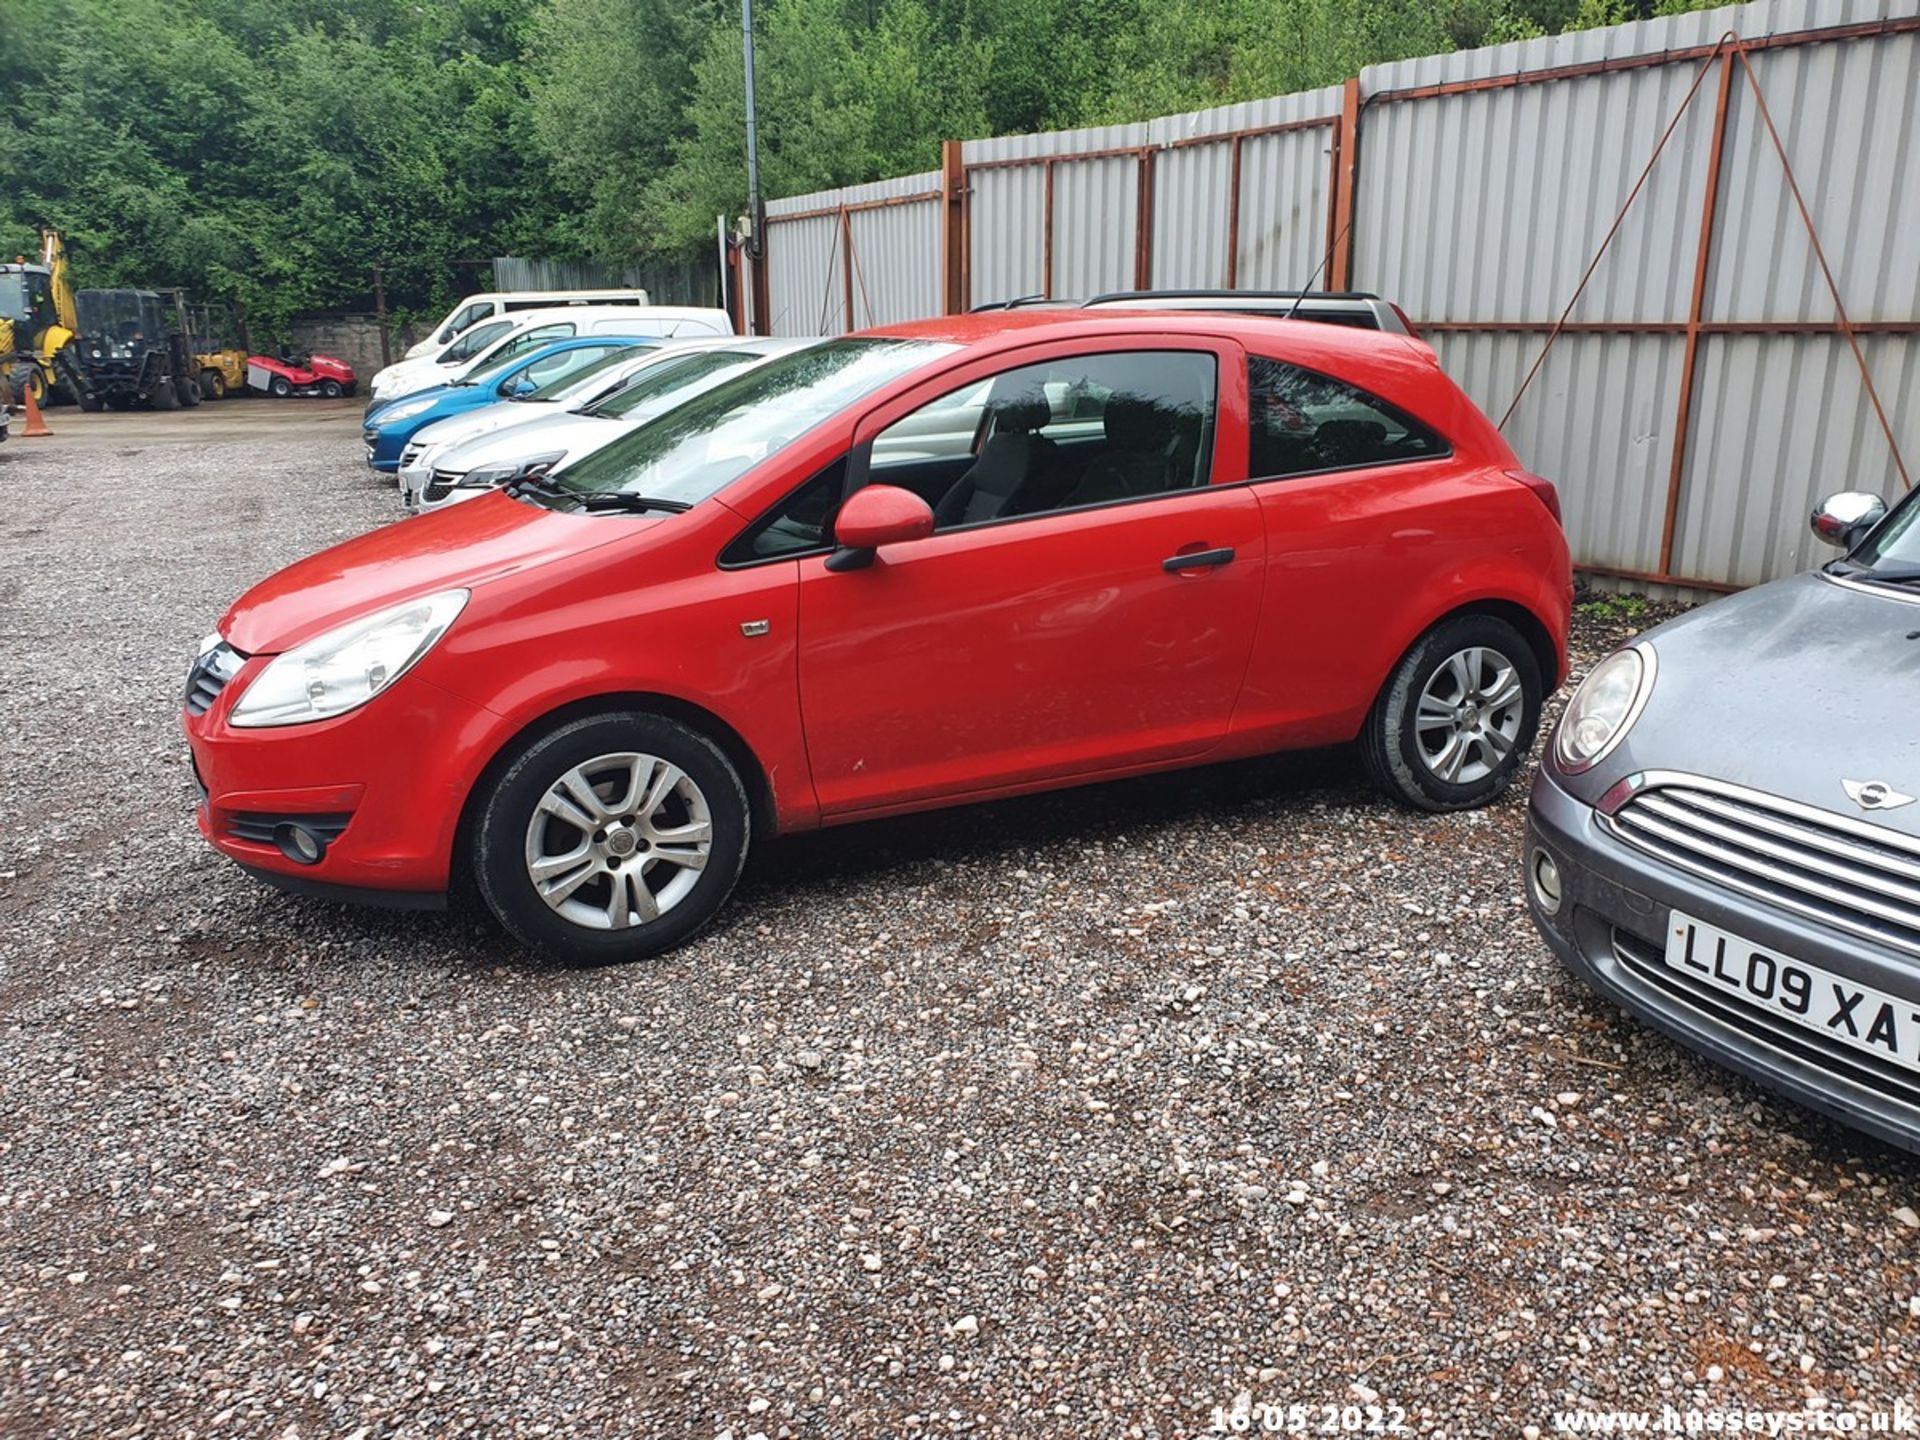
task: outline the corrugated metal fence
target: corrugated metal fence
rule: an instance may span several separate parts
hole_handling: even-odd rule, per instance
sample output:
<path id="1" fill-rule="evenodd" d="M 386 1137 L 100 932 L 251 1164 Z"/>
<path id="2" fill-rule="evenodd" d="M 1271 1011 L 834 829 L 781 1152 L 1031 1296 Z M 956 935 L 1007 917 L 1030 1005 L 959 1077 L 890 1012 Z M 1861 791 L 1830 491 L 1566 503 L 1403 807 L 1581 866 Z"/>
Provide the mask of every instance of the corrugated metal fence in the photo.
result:
<path id="1" fill-rule="evenodd" d="M 1920 458 L 1920 0 L 1765 0 L 1756 4 L 1370 68 L 1345 86 L 1124 126 L 948 144 L 942 170 L 769 204 L 765 320 L 773 334 L 827 334 L 1028 295 L 1077 297 L 1117 288 L 1361 288 L 1395 299 L 1413 318 L 1451 373 L 1496 420 L 1507 410 L 1657 146 L 1673 130 L 1506 431 L 1524 462 L 1560 483 L 1576 557 L 1585 568 L 1634 580 L 1709 588 L 1746 585 L 1804 568 L 1817 557 L 1804 518 L 1818 495 L 1846 487 L 1897 493 L 1903 483 L 1823 277 L 1766 121 L 1772 119 L 1892 430 L 1906 453 Z"/>

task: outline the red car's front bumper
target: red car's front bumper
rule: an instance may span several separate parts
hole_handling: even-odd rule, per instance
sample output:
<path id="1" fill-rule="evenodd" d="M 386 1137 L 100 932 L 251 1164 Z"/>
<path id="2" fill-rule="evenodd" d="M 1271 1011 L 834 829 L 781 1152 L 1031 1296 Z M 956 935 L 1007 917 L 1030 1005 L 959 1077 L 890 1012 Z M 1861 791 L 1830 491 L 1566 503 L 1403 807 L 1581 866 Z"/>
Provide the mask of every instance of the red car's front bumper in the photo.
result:
<path id="1" fill-rule="evenodd" d="M 201 832 L 218 851 L 267 879 L 297 889 L 392 905 L 427 907 L 443 903 L 462 806 L 472 783 L 472 757 L 492 753 L 501 719 L 411 674 L 364 706 L 332 720 L 283 727 L 233 728 L 227 720 L 232 704 L 269 659 L 251 658 L 202 714 L 183 710 L 183 722 L 201 795 L 196 818 Z M 306 864 L 284 837 L 294 825 L 322 843 L 318 859 Z"/>

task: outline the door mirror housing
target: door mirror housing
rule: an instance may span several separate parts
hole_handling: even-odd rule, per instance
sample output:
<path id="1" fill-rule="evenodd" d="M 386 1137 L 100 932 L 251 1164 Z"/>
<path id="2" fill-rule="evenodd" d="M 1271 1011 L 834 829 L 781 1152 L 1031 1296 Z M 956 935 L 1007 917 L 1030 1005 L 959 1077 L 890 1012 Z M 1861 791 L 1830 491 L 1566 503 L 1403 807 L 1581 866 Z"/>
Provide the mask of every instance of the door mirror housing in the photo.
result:
<path id="1" fill-rule="evenodd" d="M 1823 542 L 1850 550 L 1886 515 L 1887 507 L 1882 497 L 1865 492 L 1849 491 L 1829 495 L 1816 506 L 1810 517 L 1811 532 Z"/>
<path id="2" fill-rule="evenodd" d="M 507 393 L 510 398 L 517 398 L 532 394 L 539 387 L 529 378 L 523 376 L 511 383 Z"/>
<path id="3" fill-rule="evenodd" d="M 879 547 L 921 539 L 933 534 L 934 518 L 931 508 L 917 495 L 900 487 L 871 483 L 856 492 L 842 506 L 833 526 L 838 549 L 826 561 L 828 569 L 840 572 L 870 565 Z"/>

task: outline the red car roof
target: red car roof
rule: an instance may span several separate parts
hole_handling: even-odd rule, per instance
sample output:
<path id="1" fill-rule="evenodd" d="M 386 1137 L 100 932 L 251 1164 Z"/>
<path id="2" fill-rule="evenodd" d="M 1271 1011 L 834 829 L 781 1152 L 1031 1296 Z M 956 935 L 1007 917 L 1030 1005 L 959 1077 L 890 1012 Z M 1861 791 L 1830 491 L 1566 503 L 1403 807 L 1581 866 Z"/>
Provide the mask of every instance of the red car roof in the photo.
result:
<path id="1" fill-rule="evenodd" d="M 1116 306 L 1105 309 L 1005 309 L 879 326 L 858 332 L 989 349 L 1028 345 L 1039 340 L 1075 340 L 1117 332 L 1211 336 L 1233 340 L 1259 353 L 1339 370 L 1349 363 L 1378 365 L 1382 359 L 1402 364 L 1410 354 L 1433 366 L 1433 348 L 1410 336 L 1317 321 L 1278 321 L 1267 315 L 1239 315 L 1230 311 L 1174 311 Z"/>

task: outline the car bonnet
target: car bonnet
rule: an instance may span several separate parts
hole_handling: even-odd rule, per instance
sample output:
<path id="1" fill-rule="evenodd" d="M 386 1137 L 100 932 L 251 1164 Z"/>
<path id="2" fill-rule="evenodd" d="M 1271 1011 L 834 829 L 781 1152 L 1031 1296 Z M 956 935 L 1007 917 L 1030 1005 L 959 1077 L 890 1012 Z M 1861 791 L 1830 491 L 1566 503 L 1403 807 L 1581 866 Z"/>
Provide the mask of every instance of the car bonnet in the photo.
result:
<path id="1" fill-rule="evenodd" d="M 384 526 L 292 564 L 253 586 L 223 616 L 218 629 L 227 642 L 245 654 L 279 654 L 357 617 L 447 588 L 472 588 L 543 565 L 561 561 L 634 535 L 634 525 L 606 524 L 595 517 L 560 513 L 500 495 L 489 495 L 474 503 L 449 507 L 407 521 Z"/>
<path id="2" fill-rule="evenodd" d="M 544 414 L 528 422 L 473 436 L 434 455 L 434 468 L 462 474 L 487 466 L 512 462 L 555 451 L 565 451 L 569 461 L 597 449 L 626 432 L 628 428 L 617 422 L 564 412 Z"/>
<path id="3" fill-rule="evenodd" d="M 1920 592 L 1882 592 L 1805 573 L 1721 600 L 1648 632 L 1657 660 L 1656 679 L 1644 711 L 1621 745 L 1580 786 L 1604 788 L 1633 773 L 1660 770 L 1714 778 L 1920 836 L 1920 802 L 1867 814 L 1848 795 L 1844 782 L 1880 782 L 1903 794 L 1920 797 L 1920 727 L 1914 702 L 1920 683 Z"/>

